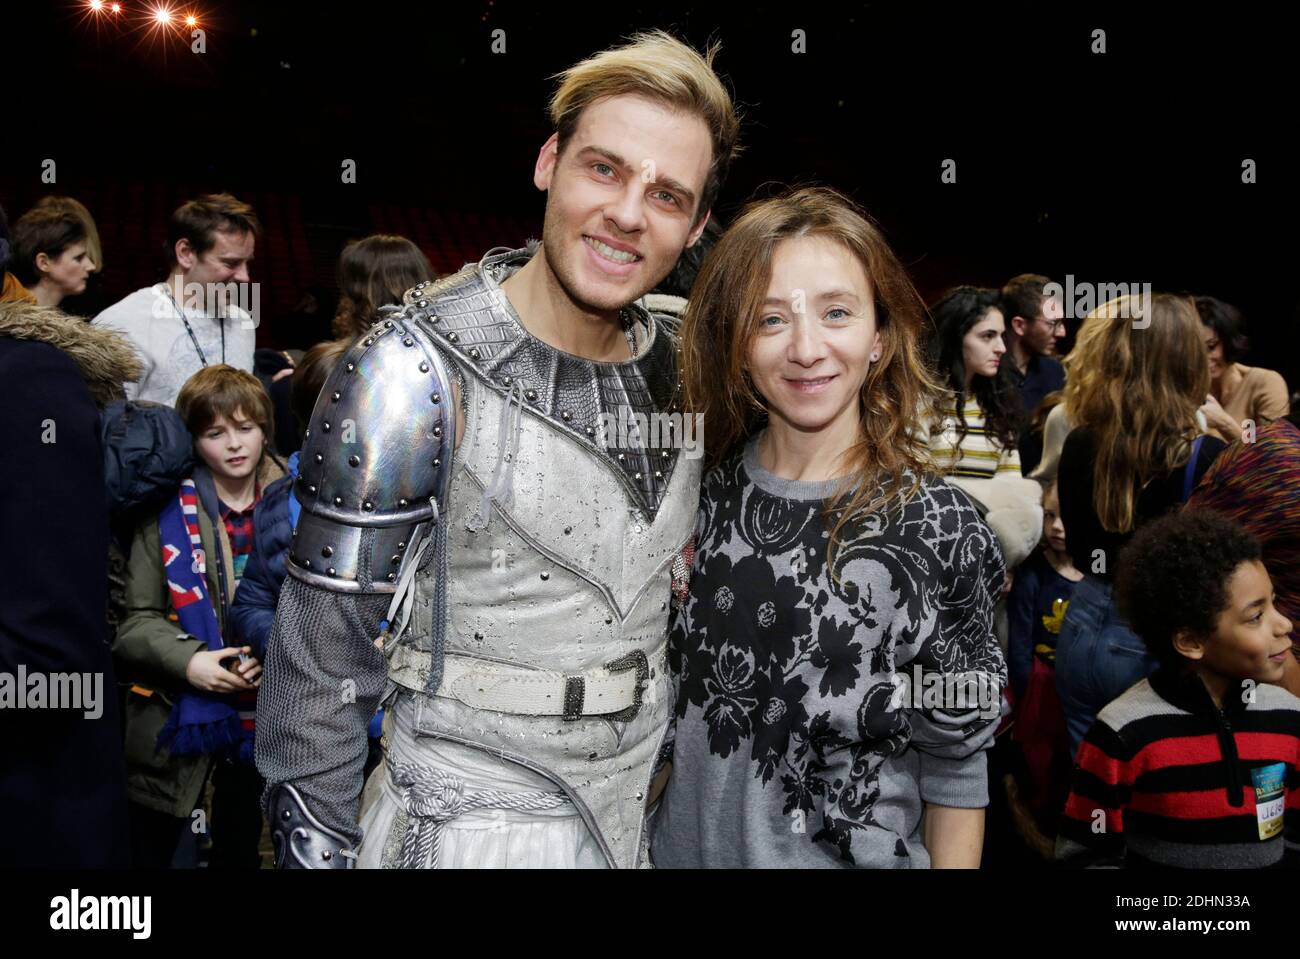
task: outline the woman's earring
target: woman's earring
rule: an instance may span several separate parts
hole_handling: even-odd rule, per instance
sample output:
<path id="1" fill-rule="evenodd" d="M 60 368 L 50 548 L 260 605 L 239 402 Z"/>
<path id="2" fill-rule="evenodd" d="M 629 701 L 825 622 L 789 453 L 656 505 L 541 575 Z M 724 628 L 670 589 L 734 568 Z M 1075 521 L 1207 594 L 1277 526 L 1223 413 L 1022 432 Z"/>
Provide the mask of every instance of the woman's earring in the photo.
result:
<path id="1" fill-rule="evenodd" d="M 878 360 L 880 356 L 879 353 L 872 353 L 870 357 L 871 361 L 874 362 Z"/>

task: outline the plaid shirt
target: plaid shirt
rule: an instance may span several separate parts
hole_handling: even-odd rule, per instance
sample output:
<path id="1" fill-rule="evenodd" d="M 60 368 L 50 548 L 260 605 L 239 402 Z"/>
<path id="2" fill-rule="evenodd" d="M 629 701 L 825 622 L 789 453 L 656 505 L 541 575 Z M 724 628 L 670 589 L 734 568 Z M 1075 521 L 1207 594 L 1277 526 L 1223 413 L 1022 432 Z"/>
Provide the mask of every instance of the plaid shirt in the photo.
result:
<path id="1" fill-rule="evenodd" d="M 236 582 L 242 579 L 243 573 L 254 546 L 254 513 L 261 497 L 261 490 L 259 485 L 255 490 L 254 498 L 251 504 L 242 511 L 235 511 L 218 499 L 219 513 L 225 525 L 231 546 L 233 567 Z"/>

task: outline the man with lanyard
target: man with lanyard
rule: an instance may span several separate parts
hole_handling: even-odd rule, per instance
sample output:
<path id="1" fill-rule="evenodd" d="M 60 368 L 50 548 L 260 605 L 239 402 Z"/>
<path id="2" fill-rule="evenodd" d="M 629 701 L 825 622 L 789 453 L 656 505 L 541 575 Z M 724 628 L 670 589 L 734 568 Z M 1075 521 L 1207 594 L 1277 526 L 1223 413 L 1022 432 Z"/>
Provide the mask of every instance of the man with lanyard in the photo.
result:
<path id="1" fill-rule="evenodd" d="M 645 863 L 644 826 L 657 757 L 667 732 L 674 694 L 665 667 L 669 601 L 686 576 L 682 555 L 694 530 L 702 462 L 661 430 L 638 426 L 671 410 L 677 388 L 675 339 L 658 317 L 635 305 L 699 238 L 736 147 L 738 122 L 730 95 L 705 56 L 658 30 L 590 58 L 562 73 L 550 110 L 555 131 L 537 156 L 533 183 L 548 194 L 541 245 L 492 251 L 453 277 L 419 284 L 339 361 L 320 395 L 306 438 L 295 493 L 303 505 L 268 651 L 258 715 L 257 760 L 268 786 L 268 816 L 281 867 L 631 867 Z M 371 777 L 361 800 L 367 721 L 383 701 L 385 763 Z"/>
<path id="2" fill-rule="evenodd" d="M 127 335 L 143 362 L 144 370 L 139 381 L 127 384 L 128 398 L 174 405 L 181 387 L 190 376 L 207 365 L 222 363 L 252 373 L 256 331 L 254 318 L 238 304 L 251 302 L 242 293 L 249 283 L 248 267 L 261 226 L 251 207 L 228 194 L 206 195 L 182 204 L 170 219 L 167 250 L 173 269 L 165 282 L 137 290 L 99 314 L 92 322 Z"/>

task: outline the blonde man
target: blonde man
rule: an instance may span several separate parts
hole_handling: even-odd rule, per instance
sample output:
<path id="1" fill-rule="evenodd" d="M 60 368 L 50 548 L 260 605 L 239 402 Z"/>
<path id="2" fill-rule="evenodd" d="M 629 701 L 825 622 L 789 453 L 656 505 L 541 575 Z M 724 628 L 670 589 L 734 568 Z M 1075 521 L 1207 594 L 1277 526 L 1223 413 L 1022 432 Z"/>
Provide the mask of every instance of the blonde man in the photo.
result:
<path id="1" fill-rule="evenodd" d="M 257 748 L 280 865 L 292 867 L 634 867 L 644 862 L 644 822 L 651 781 L 672 708 L 665 653 L 670 587 L 695 522 L 701 466 L 659 429 L 676 393 L 675 342 L 658 317 L 635 305 L 700 237 L 736 147 L 738 117 L 711 59 L 660 31 L 596 55 L 562 73 L 550 109 L 555 131 L 538 152 L 533 183 L 548 195 L 541 245 L 489 255 L 450 278 L 419 284 L 344 356 L 321 395 L 306 439 L 297 486 L 302 512 L 269 650 Z M 361 792 L 367 722 L 381 700 L 385 706 L 385 761 Z"/>

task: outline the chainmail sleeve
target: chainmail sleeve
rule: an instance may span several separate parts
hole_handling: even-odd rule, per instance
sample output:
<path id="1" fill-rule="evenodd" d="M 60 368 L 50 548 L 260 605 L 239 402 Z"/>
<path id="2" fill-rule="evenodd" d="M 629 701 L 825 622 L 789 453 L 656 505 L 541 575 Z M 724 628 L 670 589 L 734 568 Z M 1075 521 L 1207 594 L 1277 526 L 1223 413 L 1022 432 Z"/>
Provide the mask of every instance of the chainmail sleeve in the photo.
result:
<path id="1" fill-rule="evenodd" d="M 385 307 L 384 318 L 340 358 L 318 397 L 304 442 L 293 494 L 303 507 L 286 561 L 286 575 L 268 645 L 257 713 L 256 762 L 268 788 L 264 797 L 280 864 L 334 868 L 359 845 L 358 809 L 368 745 L 367 728 L 387 685 L 388 660 L 373 643 L 393 611 L 402 611 L 391 625 L 394 637 L 402 635 L 411 601 L 410 584 L 448 493 L 455 432 L 450 372 L 424 331 L 412 320 L 412 308 Z"/>
<path id="2" fill-rule="evenodd" d="M 356 821 L 368 744 L 367 727 L 386 685 L 387 659 L 372 643 L 391 597 L 381 594 L 347 594 L 326 591 L 290 577 L 285 582 L 267 651 L 263 683 L 258 695 L 256 763 L 268 786 L 263 802 L 277 783 L 293 784 L 325 825 L 349 837 L 355 847 L 362 837 Z"/>

